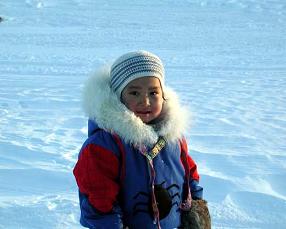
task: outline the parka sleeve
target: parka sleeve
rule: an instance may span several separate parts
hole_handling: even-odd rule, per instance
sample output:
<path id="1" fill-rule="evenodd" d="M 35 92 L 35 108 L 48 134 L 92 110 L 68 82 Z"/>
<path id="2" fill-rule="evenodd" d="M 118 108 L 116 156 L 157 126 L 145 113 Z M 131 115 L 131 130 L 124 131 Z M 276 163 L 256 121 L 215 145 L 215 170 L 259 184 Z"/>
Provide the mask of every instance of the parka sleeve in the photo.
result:
<path id="1" fill-rule="evenodd" d="M 194 161 L 190 155 L 188 153 L 188 147 L 185 138 L 184 138 L 180 141 L 181 149 L 181 154 L 182 156 L 183 153 L 184 155 L 183 157 L 181 156 L 181 161 L 182 160 L 185 160 L 183 159 L 182 159 L 184 157 L 186 161 L 187 163 L 190 174 L 190 184 L 191 194 L 193 199 L 202 199 L 203 197 L 203 187 L 200 186 L 199 183 L 200 176 L 199 175 L 196 163 Z"/>
<path id="2" fill-rule="evenodd" d="M 111 151 L 99 145 L 89 143 L 82 149 L 78 160 L 73 171 L 79 189 L 80 197 L 81 219 L 82 225 L 91 228 L 105 228 L 105 225 L 111 225 L 108 223 L 113 222 L 114 227 L 109 228 L 121 228 L 121 221 L 120 210 L 117 201 L 120 187 L 119 180 L 119 158 Z"/>

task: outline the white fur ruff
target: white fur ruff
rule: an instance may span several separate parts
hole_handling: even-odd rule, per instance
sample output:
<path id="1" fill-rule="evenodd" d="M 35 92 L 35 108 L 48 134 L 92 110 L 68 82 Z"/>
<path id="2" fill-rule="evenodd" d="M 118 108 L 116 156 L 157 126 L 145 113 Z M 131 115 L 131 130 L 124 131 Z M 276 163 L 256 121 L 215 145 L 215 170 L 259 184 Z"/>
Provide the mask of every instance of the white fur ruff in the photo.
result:
<path id="1" fill-rule="evenodd" d="M 122 104 L 116 94 L 111 90 L 109 85 L 110 79 L 110 69 L 107 67 L 102 69 L 88 79 L 84 86 L 83 95 L 83 107 L 85 112 L 89 119 L 93 120 L 98 124 L 100 128 L 104 129 L 110 132 L 114 132 L 120 136 L 125 141 L 137 145 L 144 145 L 149 146 L 155 144 L 159 136 L 164 136 L 169 141 L 174 141 L 182 137 L 187 126 L 188 115 L 188 111 L 180 106 L 177 95 L 171 90 L 167 88 L 164 88 L 164 95 L 166 99 L 164 106 L 166 113 L 165 119 L 160 129 L 156 132 L 153 127 L 142 122 L 143 121 L 131 111 L 126 108 L 124 104 Z"/>

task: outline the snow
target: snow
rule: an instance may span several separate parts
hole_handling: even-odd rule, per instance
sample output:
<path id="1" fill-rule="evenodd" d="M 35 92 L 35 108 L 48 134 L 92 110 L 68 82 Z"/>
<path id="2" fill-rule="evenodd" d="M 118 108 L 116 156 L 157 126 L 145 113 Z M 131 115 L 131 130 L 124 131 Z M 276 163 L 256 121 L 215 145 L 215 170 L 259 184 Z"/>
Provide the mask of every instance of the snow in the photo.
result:
<path id="1" fill-rule="evenodd" d="M 208 201 L 212 217 L 213 228 L 221 229 L 250 228 L 270 228 L 281 229 L 286 227 L 286 51 L 286 4 L 284 0 L 180 0 L 176 1 L 166 0 L 157 1 L 145 0 L 128 1 L 80 0 L 12 0 L 0 2 L 0 54 L 0 228 L 10 229 L 19 228 L 80 228 L 77 189 L 72 173 L 79 149 L 86 136 L 86 120 L 81 109 L 80 99 L 83 82 L 98 66 L 107 63 L 127 51 L 141 49 L 153 51 L 162 58 L 166 66 L 167 84 L 177 90 L 184 104 L 192 111 L 193 122 L 187 137 L 190 147 L 190 153 L 197 162 L 201 176 L 201 183 L 205 189 L 205 197 Z"/>

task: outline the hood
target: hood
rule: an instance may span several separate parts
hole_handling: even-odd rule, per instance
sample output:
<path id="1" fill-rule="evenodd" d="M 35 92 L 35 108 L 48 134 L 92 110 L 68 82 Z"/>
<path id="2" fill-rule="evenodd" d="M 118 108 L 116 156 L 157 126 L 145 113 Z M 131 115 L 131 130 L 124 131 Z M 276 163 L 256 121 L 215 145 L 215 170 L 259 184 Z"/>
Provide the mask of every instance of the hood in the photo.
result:
<path id="1" fill-rule="evenodd" d="M 156 127 L 143 123 L 141 119 L 135 115 L 132 111 L 128 110 L 125 105 L 121 103 L 119 99 L 116 95 L 110 88 L 109 84 L 110 80 L 110 67 L 105 67 L 90 77 L 86 82 L 83 89 L 83 107 L 86 114 L 89 119 L 89 133 L 91 133 L 96 126 L 110 132 L 114 132 L 117 134 L 126 142 L 137 145 L 144 145 L 149 146 L 154 145 L 157 141 L 159 136 L 164 136 L 169 141 L 175 141 L 183 136 L 184 133 L 187 128 L 188 112 L 187 110 L 180 106 L 176 93 L 167 87 L 164 88 L 164 96 L 166 100 L 164 104 L 164 117 L 159 126 L 157 124 Z"/>

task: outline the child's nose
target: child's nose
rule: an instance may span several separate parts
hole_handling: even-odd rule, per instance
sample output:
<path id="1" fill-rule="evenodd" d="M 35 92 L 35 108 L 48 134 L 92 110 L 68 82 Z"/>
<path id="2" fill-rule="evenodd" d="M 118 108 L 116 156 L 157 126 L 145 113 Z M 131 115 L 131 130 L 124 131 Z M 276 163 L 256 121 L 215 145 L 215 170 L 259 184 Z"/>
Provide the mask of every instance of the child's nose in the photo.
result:
<path id="1" fill-rule="evenodd" d="M 145 105 L 150 105 L 150 99 L 148 95 L 144 95 L 142 99 L 142 103 Z"/>

